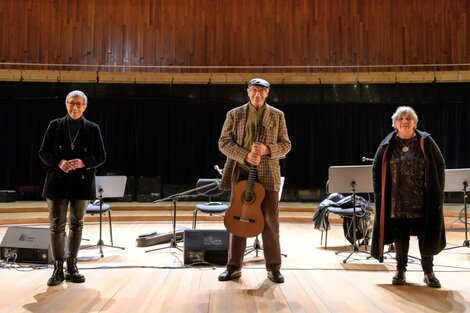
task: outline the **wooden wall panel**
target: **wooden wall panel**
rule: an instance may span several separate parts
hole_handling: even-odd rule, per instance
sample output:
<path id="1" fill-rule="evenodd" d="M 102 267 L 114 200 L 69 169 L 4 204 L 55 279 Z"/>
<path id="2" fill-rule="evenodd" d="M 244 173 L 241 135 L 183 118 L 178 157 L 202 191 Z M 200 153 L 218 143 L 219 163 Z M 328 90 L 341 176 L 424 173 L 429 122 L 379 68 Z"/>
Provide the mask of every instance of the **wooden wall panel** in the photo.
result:
<path id="1" fill-rule="evenodd" d="M 355 71 L 354 66 L 387 65 L 450 64 L 470 64 L 470 0 L 262 0 L 258 1 L 244 0 L 119 0 L 5 0 L 0 2 L 0 63 L 72 64 L 91 67 L 59 68 L 72 70 L 83 69 L 96 70 L 99 64 L 102 70 L 121 71 L 156 71 L 153 66 L 185 66 L 234 67 L 282 66 L 294 68 L 271 71 L 303 71 L 299 67 L 326 67 L 353 66 L 349 68 L 321 69 L 325 71 Z M 224 72 L 246 72 L 254 69 L 225 69 L 218 69 Z M 444 70 L 452 69 L 469 70 L 468 66 L 440 68 Z M 42 65 L 39 69 L 53 69 Z M 138 66 L 149 66 L 141 70 Z M 401 70 L 414 70 L 410 67 Z M 176 69 L 183 72 L 189 69 Z M 11 68 L 3 64 L 2 68 Z"/>

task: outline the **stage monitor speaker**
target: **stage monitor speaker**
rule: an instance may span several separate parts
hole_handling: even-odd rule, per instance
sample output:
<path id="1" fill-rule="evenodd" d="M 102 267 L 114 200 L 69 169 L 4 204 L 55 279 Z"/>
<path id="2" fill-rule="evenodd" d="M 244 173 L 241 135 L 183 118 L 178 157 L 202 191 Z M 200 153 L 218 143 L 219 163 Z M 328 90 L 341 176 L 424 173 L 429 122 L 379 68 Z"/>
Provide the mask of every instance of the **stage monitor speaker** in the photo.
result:
<path id="1" fill-rule="evenodd" d="M 184 264 L 188 264 L 193 265 L 210 263 L 211 264 L 226 265 L 228 256 L 228 249 L 229 235 L 227 230 L 223 229 L 193 229 L 184 231 Z"/>
<path id="2" fill-rule="evenodd" d="M 0 190 L 0 202 L 15 202 L 17 196 L 16 191 L 12 190 Z"/>
<path id="3" fill-rule="evenodd" d="M 27 227 L 15 226 L 13 227 L 8 227 L 6 232 L 0 245 L 0 255 L 2 259 L 10 261 L 32 263 L 53 263 L 53 259 L 49 241 L 49 228 Z"/>
<path id="4" fill-rule="evenodd" d="M 162 194 L 162 180 L 160 176 L 152 177 L 148 177 L 140 176 L 137 185 L 136 200 L 139 202 L 152 202 L 156 200 L 161 198 Z"/>

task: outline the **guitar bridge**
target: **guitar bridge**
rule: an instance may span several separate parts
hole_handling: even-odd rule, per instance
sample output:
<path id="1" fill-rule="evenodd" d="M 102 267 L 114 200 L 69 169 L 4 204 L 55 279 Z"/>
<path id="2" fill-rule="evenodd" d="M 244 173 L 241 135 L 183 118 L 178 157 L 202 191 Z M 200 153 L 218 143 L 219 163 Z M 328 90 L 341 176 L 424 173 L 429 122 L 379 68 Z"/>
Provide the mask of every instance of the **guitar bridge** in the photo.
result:
<path id="1" fill-rule="evenodd" d="M 251 223 L 255 223 L 255 219 L 252 219 L 239 216 L 235 216 L 234 219 L 240 221 L 240 222 Z"/>

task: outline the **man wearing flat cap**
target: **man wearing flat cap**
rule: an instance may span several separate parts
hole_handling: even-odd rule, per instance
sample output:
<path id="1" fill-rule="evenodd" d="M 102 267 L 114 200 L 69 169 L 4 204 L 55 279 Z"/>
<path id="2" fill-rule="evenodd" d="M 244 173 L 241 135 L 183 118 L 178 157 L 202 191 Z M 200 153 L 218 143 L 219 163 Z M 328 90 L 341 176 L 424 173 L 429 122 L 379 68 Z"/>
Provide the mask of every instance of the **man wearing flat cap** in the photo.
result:
<path id="1" fill-rule="evenodd" d="M 266 103 L 270 88 L 270 82 L 260 78 L 254 78 L 249 81 L 247 91 L 249 102 L 228 112 L 219 139 L 219 149 L 227 157 L 220 186 L 221 190 L 231 190 L 231 207 L 227 213 L 231 210 L 236 200 L 240 198 L 233 188 L 239 181 L 248 180 L 248 173 L 255 173 L 257 182 L 264 188 L 265 194 L 260 206 L 264 226 L 261 231 L 266 268 L 268 278 L 276 283 L 284 283 L 284 276 L 280 273 L 281 263 L 281 253 L 279 237 L 279 214 L 278 205 L 281 182 L 279 159 L 287 154 L 291 148 L 291 143 L 288 136 L 284 113 Z M 246 247 L 246 237 L 234 235 L 231 230 L 227 266 L 225 271 L 218 276 L 219 281 L 229 281 L 240 277 L 243 259 Z M 248 219 L 247 223 L 253 222 Z"/>

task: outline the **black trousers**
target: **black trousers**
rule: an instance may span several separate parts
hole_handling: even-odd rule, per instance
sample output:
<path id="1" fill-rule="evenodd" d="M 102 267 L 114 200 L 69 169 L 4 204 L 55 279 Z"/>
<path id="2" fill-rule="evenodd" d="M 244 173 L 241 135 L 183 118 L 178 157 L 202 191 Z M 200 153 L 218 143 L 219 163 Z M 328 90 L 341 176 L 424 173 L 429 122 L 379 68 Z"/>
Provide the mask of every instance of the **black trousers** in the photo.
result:
<path id="1" fill-rule="evenodd" d="M 47 199 L 48 208 L 49 210 L 50 232 L 50 241 L 52 253 L 55 260 L 60 260 L 66 257 L 76 258 L 78 253 L 82 237 L 83 222 L 86 208 L 89 203 L 89 200 Z M 70 214 L 68 238 L 68 255 L 65 257 L 65 232 L 67 213 L 67 209 L 70 204 Z"/>
<path id="2" fill-rule="evenodd" d="M 433 271 L 433 256 L 423 256 L 422 251 L 422 242 L 424 235 L 424 219 L 417 218 L 417 219 L 398 219 L 392 219 L 392 224 L 393 230 L 392 230 L 395 249 L 397 265 L 397 270 L 406 270 L 408 262 L 408 256 L 410 236 L 413 233 L 417 234 L 419 248 L 421 256 L 421 265 L 424 273 L 429 273 Z"/>

